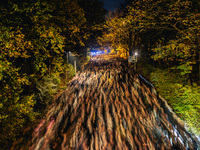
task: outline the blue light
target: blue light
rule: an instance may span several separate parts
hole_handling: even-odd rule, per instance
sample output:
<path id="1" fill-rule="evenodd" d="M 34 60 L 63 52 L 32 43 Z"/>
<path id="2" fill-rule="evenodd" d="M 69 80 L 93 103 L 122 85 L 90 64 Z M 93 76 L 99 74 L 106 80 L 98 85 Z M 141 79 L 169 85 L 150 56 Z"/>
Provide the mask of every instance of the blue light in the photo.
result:
<path id="1" fill-rule="evenodd" d="M 89 53 L 93 56 L 104 54 L 104 52 L 102 51 L 96 50 L 94 50 Z"/>

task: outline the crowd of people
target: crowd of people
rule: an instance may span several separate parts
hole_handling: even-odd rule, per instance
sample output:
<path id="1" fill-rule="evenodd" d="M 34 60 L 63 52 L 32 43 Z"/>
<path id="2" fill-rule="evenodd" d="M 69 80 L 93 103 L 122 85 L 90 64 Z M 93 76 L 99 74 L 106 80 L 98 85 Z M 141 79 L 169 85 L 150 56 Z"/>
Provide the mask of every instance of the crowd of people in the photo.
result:
<path id="1" fill-rule="evenodd" d="M 91 59 L 89 63 L 72 79 L 68 86 L 68 89 L 58 98 L 56 102 L 49 111 L 45 118 L 37 129 L 33 135 L 31 149 L 37 150 L 42 149 L 97 149 L 95 150 L 104 149 L 121 149 L 119 150 L 128 149 L 150 150 L 157 149 L 163 150 L 180 149 L 197 149 L 196 141 L 186 130 L 183 123 L 181 121 L 170 108 L 162 97 L 156 93 L 155 87 L 151 86 L 129 67 L 127 62 L 121 58 L 114 57 L 111 59 L 105 59 L 101 58 Z"/>

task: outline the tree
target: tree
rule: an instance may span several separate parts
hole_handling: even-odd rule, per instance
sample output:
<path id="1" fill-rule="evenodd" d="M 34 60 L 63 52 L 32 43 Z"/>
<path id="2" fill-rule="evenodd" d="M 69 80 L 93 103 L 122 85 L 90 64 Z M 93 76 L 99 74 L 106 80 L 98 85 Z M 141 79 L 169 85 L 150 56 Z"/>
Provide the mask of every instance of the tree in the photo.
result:
<path id="1" fill-rule="evenodd" d="M 84 40 L 85 45 L 86 46 L 78 49 L 87 49 L 89 47 L 96 46 L 98 45 L 97 41 L 97 37 L 101 36 L 102 34 L 101 26 L 105 20 L 105 16 L 107 12 L 103 7 L 103 2 L 102 2 L 98 0 L 79 0 L 79 4 L 81 8 L 85 11 L 86 25 L 86 27 L 82 30 L 86 33 L 88 33 L 88 38 Z"/>
<path id="2" fill-rule="evenodd" d="M 85 13 L 84 9 L 79 6 L 78 0 L 73 1 L 71 0 L 50 0 L 52 1 L 47 1 L 49 5 L 51 5 L 53 9 L 51 22 L 53 23 L 53 26 L 59 26 L 61 30 L 62 36 L 66 37 L 65 38 L 65 51 L 66 49 L 68 50 L 73 49 L 75 50 L 73 51 L 78 51 L 74 49 L 78 46 L 77 45 L 85 46 L 84 45 L 84 41 L 89 35 L 90 34 L 84 31 L 86 27 L 86 23 Z"/>
<path id="3" fill-rule="evenodd" d="M 156 60 L 162 59 L 162 61 L 173 62 L 175 68 L 181 70 L 182 75 L 188 74 L 190 77 L 190 82 L 194 81 L 198 82 L 199 78 L 195 75 L 196 79 L 192 78 L 192 74 L 199 74 L 199 32 L 200 34 L 199 26 L 200 20 L 199 18 L 200 14 L 198 8 L 200 7 L 199 2 L 195 4 L 195 1 L 183 0 L 185 1 L 167 1 L 163 0 L 153 1 L 147 0 L 133 3 L 129 8 L 129 12 L 127 16 L 131 21 L 135 29 L 142 33 L 157 31 L 157 36 L 162 34 L 166 35 L 166 32 L 168 32 L 166 36 L 162 38 L 158 38 L 154 43 L 155 47 L 153 50 L 156 54 L 152 57 Z M 147 38 L 152 38 L 156 35 L 152 35 Z M 192 9 L 196 7 L 197 9 Z"/>
<path id="4" fill-rule="evenodd" d="M 24 92 L 24 88 L 30 85 L 31 83 L 29 79 L 30 77 L 25 73 L 21 73 L 23 69 L 23 66 L 19 67 L 17 63 L 18 58 L 24 60 L 29 57 L 25 49 L 32 45 L 25 40 L 25 36 L 19 30 L 13 31 L 9 31 L 13 29 L 11 28 L 2 27 L 0 30 L 0 44 L 1 48 L 0 63 L 0 85 L 1 83 L 0 92 L 0 125 L 1 129 L 0 134 L 0 138 L 1 148 L 5 148 L 11 141 L 15 139 L 16 135 L 22 130 L 24 124 L 28 121 L 33 120 L 36 114 L 33 110 L 33 107 L 36 101 L 34 99 L 34 94 L 21 94 Z"/>
<path id="5" fill-rule="evenodd" d="M 103 23 L 105 20 L 105 15 L 107 12 L 103 7 L 103 2 L 98 0 L 79 0 L 79 2 L 78 2 L 81 8 L 85 11 L 85 15 L 88 25 L 91 26 Z"/>
<path id="6" fill-rule="evenodd" d="M 18 1 L 13 0 L 9 1 L 2 1 L 0 8 L 0 21 L 2 19 L 0 33 L 0 85 L 1 83 L 0 92 L 0 124 L 1 128 L 0 135 L 1 148 L 7 149 L 7 147 L 20 133 L 27 122 L 34 120 L 34 118 L 38 113 L 33 109 L 38 100 L 35 96 L 34 92 L 36 84 L 39 81 L 49 74 L 54 74 L 58 75 L 63 72 L 64 65 L 63 54 L 65 47 L 69 48 L 77 43 L 82 44 L 82 39 L 84 39 L 85 34 L 81 33 L 81 29 L 84 25 L 85 21 L 84 12 L 79 6 L 77 2 L 73 0 L 53 1 L 26 1 L 28 0 Z"/>
<path id="7" fill-rule="evenodd" d="M 99 42 L 103 44 L 108 43 L 109 43 L 111 47 L 112 47 L 117 51 L 123 56 L 126 57 L 128 56 L 128 52 L 137 44 L 136 39 L 134 27 L 129 24 L 129 20 L 128 20 L 125 18 L 123 18 L 123 14 L 116 12 L 112 14 L 111 14 L 107 17 L 107 21 L 105 23 L 103 27 L 106 29 L 107 29 L 104 33 L 102 37 L 99 38 Z"/>
<path id="8" fill-rule="evenodd" d="M 199 56 L 200 32 L 199 28 L 200 22 L 200 12 L 199 14 L 200 3 L 195 0 L 191 1 L 187 0 L 179 1 L 169 0 L 155 0 L 157 1 L 148 0 L 136 1 L 132 0 L 132 3 L 128 0 L 126 4 L 130 4 L 123 12 L 120 16 L 116 14 L 108 19 L 105 26 L 107 30 L 102 38 L 100 38 L 102 42 L 106 43 L 107 42 L 116 49 L 118 47 L 123 51 L 127 51 L 133 47 L 133 48 L 138 45 L 144 45 L 141 52 L 147 56 L 142 58 L 153 59 L 153 63 L 157 65 L 156 67 L 159 67 L 167 70 L 168 72 L 162 76 L 160 73 L 156 76 L 160 76 L 159 85 L 156 87 L 163 93 L 167 92 L 166 96 L 169 102 L 176 100 L 171 106 L 179 112 L 183 118 L 189 122 L 193 127 L 198 124 L 199 109 L 198 104 L 199 98 L 199 93 L 195 92 L 200 88 L 195 84 L 199 82 Z M 174 79 L 170 84 L 166 83 L 170 76 L 172 78 L 171 74 L 172 70 L 176 72 L 175 76 L 179 76 L 183 79 L 187 78 L 188 82 L 181 83 L 182 87 L 181 89 L 176 86 L 179 84 L 177 79 L 175 82 Z M 177 98 L 177 93 L 184 94 Z M 168 87 L 174 92 L 169 93 Z M 194 89 L 194 94 L 191 94 L 191 89 Z M 148 65 L 144 64 L 143 69 Z M 149 72 L 149 68 L 145 69 Z M 164 80 L 164 75 L 167 80 Z M 189 94 L 191 97 L 187 98 Z M 152 79 L 157 79 L 156 77 Z M 159 62 L 160 66 L 158 66 Z"/>

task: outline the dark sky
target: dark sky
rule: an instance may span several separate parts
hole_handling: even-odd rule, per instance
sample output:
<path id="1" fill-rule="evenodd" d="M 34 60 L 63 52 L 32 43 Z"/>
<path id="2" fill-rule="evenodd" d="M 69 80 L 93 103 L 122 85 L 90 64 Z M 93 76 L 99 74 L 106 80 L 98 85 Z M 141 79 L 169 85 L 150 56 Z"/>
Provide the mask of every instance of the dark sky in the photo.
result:
<path id="1" fill-rule="evenodd" d="M 120 4 L 124 2 L 124 0 L 99 0 L 104 2 L 104 8 L 111 11 L 115 10 L 116 8 L 120 6 Z"/>

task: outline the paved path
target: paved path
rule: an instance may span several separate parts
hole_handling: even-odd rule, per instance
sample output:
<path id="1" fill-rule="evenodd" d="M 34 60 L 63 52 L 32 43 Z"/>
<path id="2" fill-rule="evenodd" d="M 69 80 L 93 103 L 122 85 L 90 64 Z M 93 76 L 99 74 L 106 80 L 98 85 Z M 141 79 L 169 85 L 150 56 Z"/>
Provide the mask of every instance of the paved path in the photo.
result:
<path id="1" fill-rule="evenodd" d="M 197 149 L 195 141 L 185 129 L 183 124 L 179 118 L 173 113 L 165 101 L 161 96 L 157 95 L 156 91 L 152 85 L 148 83 L 137 74 L 134 74 L 133 69 L 127 67 L 128 65 L 126 62 L 119 58 L 114 58 L 109 60 L 93 60 L 84 67 L 69 84 L 69 88 L 59 97 L 56 104 L 54 104 L 47 114 L 46 119 L 41 121 L 41 122 L 35 130 L 33 139 L 33 143 L 30 149 L 40 150 L 59 149 L 76 150 L 81 149 L 88 150 L 86 149 L 96 150 L 105 149 L 109 150 L 113 149 L 120 150 L 155 150 L 167 150 L 178 149 L 182 150 L 187 149 Z"/>

